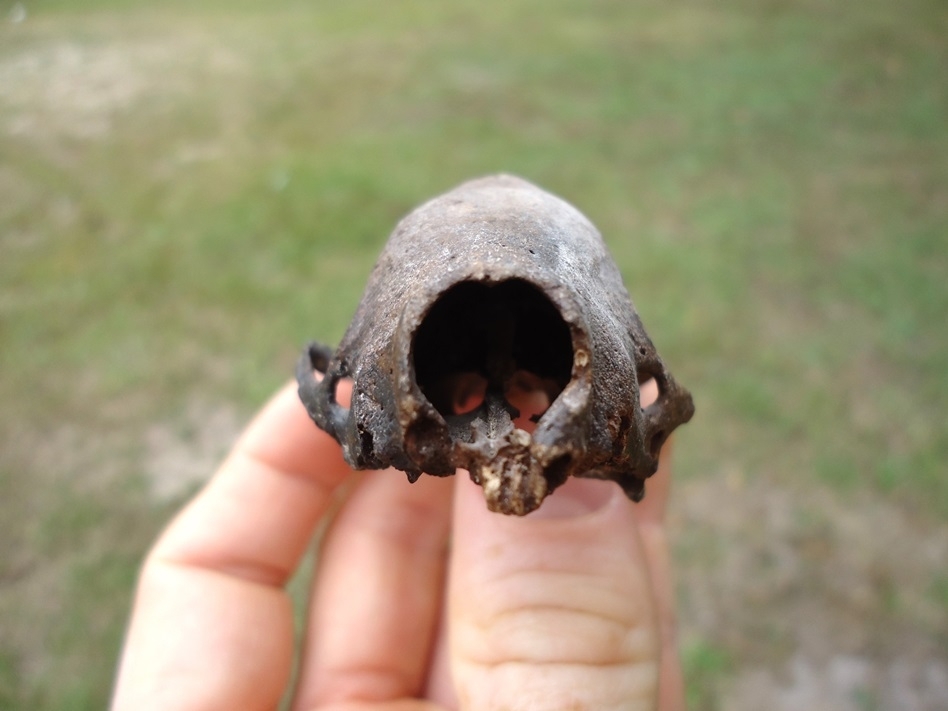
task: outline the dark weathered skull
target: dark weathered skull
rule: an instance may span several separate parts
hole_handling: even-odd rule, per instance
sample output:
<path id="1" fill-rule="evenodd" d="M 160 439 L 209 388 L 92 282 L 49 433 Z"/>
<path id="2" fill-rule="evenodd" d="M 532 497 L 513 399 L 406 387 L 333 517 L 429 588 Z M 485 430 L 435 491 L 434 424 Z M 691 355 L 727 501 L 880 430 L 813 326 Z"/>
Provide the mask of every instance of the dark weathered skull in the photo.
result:
<path id="1" fill-rule="evenodd" d="M 691 419 L 694 409 L 690 394 L 673 380 L 646 334 L 615 265 L 595 227 L 572 206 L 529 183 L 508 175 L 471 181 L 413 211 L 396 227 L 375 267 L 354 318 L 336 351 L 314 343 L 305 350 L 297 371 L 301 399 L 315 423 L 341 443 L 347 463 L 357 469 L 395 466 L 415 481 L 422 472 L 442 477 L 464 467 L 483 488 L 490 510 L 521 515 L 533 510 L 570 475 L 615 480 L 632 500 L 642 498 L 645 479 L 656 471 L 660 447 L 675 427 Z M 653 377 L 659 386 L 658 400 L 643 409 L 640 405 L 640 384 Z M 353 390 L 349 409 L 335 402 L 336 385 L 342 378 L 352 378 Z M 514 404 L 533 410 L 529 425 Z"/>

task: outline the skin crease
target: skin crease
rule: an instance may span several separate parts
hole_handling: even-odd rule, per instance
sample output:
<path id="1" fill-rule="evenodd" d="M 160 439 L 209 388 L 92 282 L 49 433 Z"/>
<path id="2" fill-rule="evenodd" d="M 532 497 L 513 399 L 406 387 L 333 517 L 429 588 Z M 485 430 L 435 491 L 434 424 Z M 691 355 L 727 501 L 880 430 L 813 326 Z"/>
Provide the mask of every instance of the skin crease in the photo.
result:
<path id="1" fill-rule="evenodd" d="M 246 430 L 212 480 L 165 530 L 143 563 L 112 702 L 113 711 L 274 709 L 289 686 L 294 649 L 292 604 L 284 589 L 320 521 L 337 505 L 334 492 L 351 480 L 357 481 L 333 519 L 320 552 L 292 707 L 296 710 L 411 711 L 442 709 L 654 709 L 678 711 L 684 708 L 681 674 L 675 643 L 673 595 L 663 521 L 670 476 L 667 448 L 642 504 L 631 504 L 613 483 L 574 479 L 555 492 L 537 512 L 520 519 L 487 512 L 481 492 L 464 474 L 443 479 L 424 477 L 411 486 L 399 471 L 354 473 L 344 464 L 338 443 L 312 425 L 291 384 L 278 392 Z M 522 393 L 523 417 L 545 404 L 531 391 Z M 655 397 L 654 387 L 643 386 L 643 400 Z"/>

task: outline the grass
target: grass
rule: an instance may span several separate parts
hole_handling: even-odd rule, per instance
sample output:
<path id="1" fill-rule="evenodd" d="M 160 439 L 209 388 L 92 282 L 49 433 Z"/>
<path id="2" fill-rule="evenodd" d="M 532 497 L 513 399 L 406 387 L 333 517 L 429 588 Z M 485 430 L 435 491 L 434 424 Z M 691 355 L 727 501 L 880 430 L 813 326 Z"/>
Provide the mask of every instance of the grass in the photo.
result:
<path id="1" fill-rule="evenodd" d="M 723 676 L 729 673 L 734 665 L 726 651 L 711 646 L 704 642 L 698 642 L 684 649 L 682 655 L 682 660 L 685 676 L 689 680 L 687 700 L 687 707 L 705 709 L 715 711 L 720 708 L 715 686 Z"/>
<path id="2" fill-rule="evenodd" d="M 0 646 L 0 706 L 58 709 L 100 708 L 107 696 L 136 561 L 175 504 L 151 500 L 143 477 L 143 434 L 153 422 L 175 420 L 196 397 L 232 404 L 246 414 L 291 373 L 299 344 L 312 337 L 334 342 L 341 336 L 375 256 L 396 220 L 412 206 L 468 177 L 501 170 L 518 173 L 568 198 L 594 220 L 607 238 L 650 333 L 679 379 L 694 391 L 699 416 L 680 436 L 679 474 L 687 480 L 734 468 L 784 484 L 876 492 L 930 521 L 948 520 L 948 432 L 943 425 L 948 389 L 948 338 L 941 324 L 948 309 L 948 92 L 944 80 L 948 15 L 940 2 L 726 3 L 518 2 L 368 4 L 152 2 L 30 2 L 25 22 L 0 24 L 0 530 L 12 553 L 0 563 L 0 618 L 13 632 Z M 694 659 L 703 676 L 725 674 L 739 661 L 710 647 Z"/>

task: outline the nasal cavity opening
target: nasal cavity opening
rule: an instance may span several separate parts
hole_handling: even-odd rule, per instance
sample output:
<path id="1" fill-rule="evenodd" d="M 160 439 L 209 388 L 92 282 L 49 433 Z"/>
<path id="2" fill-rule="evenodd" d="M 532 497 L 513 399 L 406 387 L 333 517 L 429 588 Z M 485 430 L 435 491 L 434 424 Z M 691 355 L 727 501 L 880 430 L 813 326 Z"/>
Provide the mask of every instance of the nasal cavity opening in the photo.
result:
<path id="1" fill-rule="evenodd" d="M 513 419 L 517 426 L 529 431 L 569 382 L 573 363 L 572 341 L 569 328 L 556 307 L 536 286 L 519 279 L 511 279 L 492 285 L 476 282 L 462 282 L 445 291 L 431 308 L 415 334 L 413 353 L 416 382 L 433 406 L 444 416 L 467 413 L 479 408 L 488 392 L 499 393 L 520 414 Z"/>

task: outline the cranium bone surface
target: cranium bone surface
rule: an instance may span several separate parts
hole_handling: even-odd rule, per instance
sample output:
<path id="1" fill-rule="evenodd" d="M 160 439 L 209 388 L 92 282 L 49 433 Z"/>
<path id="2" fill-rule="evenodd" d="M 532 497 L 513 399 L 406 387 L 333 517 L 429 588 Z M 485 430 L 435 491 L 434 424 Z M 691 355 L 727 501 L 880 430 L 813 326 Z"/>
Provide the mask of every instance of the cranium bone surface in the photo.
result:
<path id="1" fill-rule="evenodd" d="M 336 351 L 313 342 L 304 352 L 297 371 L 301 398 L 314 422 L 341 443 L 347 463 L 358 469 L 395 466 L 415 481 L 421 473 L 445 477 L 462 467 L 482 486 L 490 510 L 520 515 L 530 512 L 570 476 L 615 480 L 634 501 L 644 496 L 644 482 L 657 468 L 659 449 L 672 431 L 693 415 L 692 397 L 672 378 L 644 330 L 615 265 L 595 227 L 571 205 L 519 178 L 502 175 L 471 181 L 417 208 L 398 224 L 375 265 L 357 312 Z M 658 382 L 659 398 L 644 409 L 640 404 L 640 385 L 650 378 Z M 354 386 L 348 408 L 336 401 L 336 385 L 348 377 Z"/>

